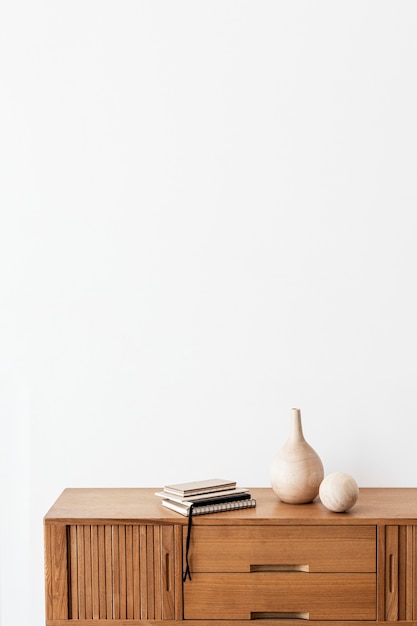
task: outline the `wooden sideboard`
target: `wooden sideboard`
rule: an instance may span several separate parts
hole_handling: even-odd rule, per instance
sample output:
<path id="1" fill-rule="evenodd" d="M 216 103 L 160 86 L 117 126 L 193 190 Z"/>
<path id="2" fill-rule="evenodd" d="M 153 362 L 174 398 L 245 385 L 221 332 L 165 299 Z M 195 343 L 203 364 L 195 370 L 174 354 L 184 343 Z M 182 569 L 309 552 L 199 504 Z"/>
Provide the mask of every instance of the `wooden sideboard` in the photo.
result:
<path id="1" fill-rule="evenodd" d="M 270 488 L 250 489 L 257 502 L 256 508 L 194 517 L 189 552 L 191 579 L 183 580 L 188 519 L 161 506 L 154 489 L 66 489 L 44 517 L 45 560 L 46 625 L 106 626 L 148 625 L 163 621 L 165 626 L 178 626 L 173 622 L 185 622 L 184 626 L 212 626 L 215 621 L 224 626 L 247 626 L 250 621 L 262 622 L 262 626 L 282 625 L 288 626 L 309 621 L 317 626 L 388 625 L 403 621 L 417 625 L 417 489 L 362 489 L 355 507 L 346 513 L 333 513 L 324 508 L 319 499 L 310 504 L 292 505 L 281 503 Z"/>

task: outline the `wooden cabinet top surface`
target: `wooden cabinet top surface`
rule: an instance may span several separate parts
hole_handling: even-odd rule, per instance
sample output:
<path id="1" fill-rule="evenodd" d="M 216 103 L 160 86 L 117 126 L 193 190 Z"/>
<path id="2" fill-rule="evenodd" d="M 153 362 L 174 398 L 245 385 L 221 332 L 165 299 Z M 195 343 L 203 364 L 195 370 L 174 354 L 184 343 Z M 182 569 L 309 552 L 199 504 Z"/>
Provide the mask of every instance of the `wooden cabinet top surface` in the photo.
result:
<path id="1" fill-rule="evenodd" d="M 318 499 L 309 504 L 293 505 L 282 503 L 270 488 L 251 488 L 250 492 L 257 502 L 256 508 L 197 516 L 193 520 L 193 524 L 213 525 L 278 524 L 343 524 L 386 523 L 405 524 L 417 521 L 417 488 L 362 488 L 356 505 L 347 513 L 333 513 L 327 510 Z M 178 524 L 186 524 L 189 519 L 162 506 L 160 500 L 154 493 L 162 488 L 69 488 L 64 490 L 44 518 L 45 524 L 147 523 Z"/>

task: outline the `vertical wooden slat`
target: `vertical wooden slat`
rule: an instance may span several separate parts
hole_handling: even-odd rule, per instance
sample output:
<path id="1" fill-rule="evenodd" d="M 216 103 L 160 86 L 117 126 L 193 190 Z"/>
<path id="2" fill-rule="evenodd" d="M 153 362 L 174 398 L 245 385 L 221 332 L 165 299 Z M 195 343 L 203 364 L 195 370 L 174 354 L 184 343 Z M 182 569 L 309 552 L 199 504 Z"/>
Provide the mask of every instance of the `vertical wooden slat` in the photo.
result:
<path id="1" fill-rule="evenodd" d="M 141 593 L 140 586 L 140 538 L 139 525 L 134 525 L 132 532 L 133 535 L 132 540 L 133 566 L 133 619 L 140 619 L 141 612 L 140 597 Z"/>
<path id="2" fill-rule="evenodd" d="M 147 560 L 146 580 L 147 588 L 147 619 L 155 619 L 155 583 L 154 556 L 154 526 L 150 525 L 146 525 L 146 538 Z"/>
<path id="3" fill-rule="evenodd" d="M 161 585 L 162 581 L 162 549 L 161 526 L 153 526 L 153 552 L 154 574 L 154 592 L 153 596 L 154 608 L 154 619 L 161 620 L 162 612 L 162 589 Z"/>
<path id="4" fill-rule="evenodd" d="M 84 533 L 84 553 L 85 575 L 85 606 L 86 618 L 92 619 L 93 615 L 92 582 L 92 571 L 91 538 L 91 527 L 87 525 L 83 527 Z"/>
<path id="5" fill-rule="evenodd" d="M 412 549 L 413 571 L 413 580 L 411 590 L 411 594 L 413 599 L 412 614 L 410 619 L 417 621 L 417 526 L 413 526 L 413 532 L 412 543 L 413 545 Z"/>
<path id="6" fill-rule="evenodd" d="M 125 545 L 126 559 L 126 615 L 127 619 L 133 619 L 133 572 L 133 530 L 132 525 L 126 525 L 126 541 Z"/>
<path id="7" fill-rule="evenodd" d="M 413 620 L 413 590 L 414 568 L 414 551 L 413 530 L 413 526 L 410 525 L 406 527 L 406 542 L 407 546 L 406 551 L 407 555 L 406 584 L 405 613 L 405 620 Z"/>
<path id="8" fill-rule="evenodd" d="M 119 526 L 114 524 L 113 529 L 113 619 L 120 619 L 120 569 L 119 556 L 120 552 L 119 545 Z"/>
<path id="9" fill-rule="evenodd" d="M 113 592 L 113 546 L 112 525 L 106 525 L 104 529 L 105 553 L 105 583 L 106 605 L 106 610 L 104 616 L 111 620 L 114 617 L 113 612 L 113 599 L 114 601 Z"/>
<path id="10" fill-rule="evenodd" d="M 97 525 L 93 525 L 90 527 L 91 539 L 91 584 L 92 594 L 92 615 L 93 619 L 99 619 L 99 576 L 98 574 L 99 570 L 98 537 L 98 529 Z"/>
<path id="11" fill-rule="evenodd" d="M 85 568 L 84 527 L 78 524 L 76 528 L 77 536 L 77 543 L 78 547 L 77 552 L 77 561 L 78 583 L 78 613 L 79 619 L 86 619 L 86 603 L 85 598 L 86 594 L 85 581 Z"/>
<path id="12" fill-rule="evenodd" d="M 182 581 L 183 561 L 182 563 L 183 555 L 183 546 L 182 535 L 183 531 L 181 525 L 174 525 L 174 578 L 175 582 L 174 601 L 174 620 L 183 620 L 183 585 Z"/>
<path id="13" fill-rule="evenodd" d="M 79 600 L 78 577 L 78 551 L 77 528 L 74 524 L 69 527 L 69 539 L 70 561 L 70 610 L 71 614 L 70 615 L 71 619 L 78 619 L 78 604 Z"/>
<path id="14" fill-rule="evenodd" d="M 147 589 L 148 585 L 148 573 L 147 550 L 147 529 L 146 525 L 141 525 L 140 528 L 140 595 L 141 615 L 141 619 L 144 620 L 148 619 L 148 593 Z"/>
<path id="15" fill-rule="evenodd" d="M 398 526 L 386 526 L 385 531 L 385 612 L 385 620 L 398 621 L 398 565 L 399 543 L 399 537 Z"/>
<path id="16" fill-rule="evenodd" d="M 385 618 L 385 545 L 386 547 L 385 538 L 385 525 L 377 526 L 377 620 L 382 622 Z"/>
<path id="17" fill-rule="evenodd" d="M 171 620 L 175 619 L 175 557 L 174 530 L 174 526 L 162 526 L 161 529 L 161 579 L 159 601 L 158 603 L 161 607 L 161 614 L 158 619 Z"/>
<path id="18" fill-rule="evenodd" d="M 406 540 L 407 526 L 399 526 L 398 529 L 398 620 L 404 620 L 406 612 L 406 603 L 407 589 L 406 585 L 407 577 L 407 542 Z"/>
<path id="19" fill-rule="evenodd" d="M 120 585 L 119 592 L 120 596 L 119 599 L 119 603 L 120 619 L 126 619 L 126 609 L 127 601 L 126 603 L 127 594 L 126 571 L 126 527 L 123 525 L 119 525 L 119 573 Z"/>
<path id="20" fill-rule="evenodd" d="M 102 525 L 98 525 L 98 555 L 99 559 L 98 564 L 98 576 L 99 598 L 99 618 L 104 618 L 107 616 L 106 607 L 106 578 L 105 571 L 106 563 L 105 540 L 105 527 Z"/>

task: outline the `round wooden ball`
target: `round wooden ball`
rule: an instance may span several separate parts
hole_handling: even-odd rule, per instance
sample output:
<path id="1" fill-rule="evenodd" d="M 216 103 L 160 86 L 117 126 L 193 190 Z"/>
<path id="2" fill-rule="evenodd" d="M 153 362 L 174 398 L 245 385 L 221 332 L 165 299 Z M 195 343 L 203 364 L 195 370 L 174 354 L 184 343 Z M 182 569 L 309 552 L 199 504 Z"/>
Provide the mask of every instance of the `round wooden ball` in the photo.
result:
<path id="1" fill-rule="evenodd" d="M 355 505 L 359 495 L 359 488 L 355 480 L 348 474 L 341 472 L 335 472 L 325 477 L 321 483 L 319 489 L 319 496 L 324 506 L 331 511 L 336 512 L 346 512 Z"/>

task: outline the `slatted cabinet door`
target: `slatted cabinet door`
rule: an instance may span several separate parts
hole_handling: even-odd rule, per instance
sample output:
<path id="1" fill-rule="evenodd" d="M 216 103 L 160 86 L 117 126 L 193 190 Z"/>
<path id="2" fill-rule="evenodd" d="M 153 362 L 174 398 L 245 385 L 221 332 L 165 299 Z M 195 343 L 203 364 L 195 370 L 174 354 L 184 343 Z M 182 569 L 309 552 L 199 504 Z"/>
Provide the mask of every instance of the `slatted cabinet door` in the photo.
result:
<path id="1" fill-rule="evenodd" d="M 101 619 L 124 620 L 173 620 L 182 618 L 181 543 L 180 529 L 174 525 L 102 524 L 76 524 L 65 526 L 51 525 L 46 527 L 45 540 L 45 567 L 47 582 L 47 619 L 96 620 Z"/>
<path id="2" fill-rule="evenodd" d="M 386 525 L 385 530 L 385 619 L 395 621 L 409 620 L 417 621 L 417 525 Z"/>

